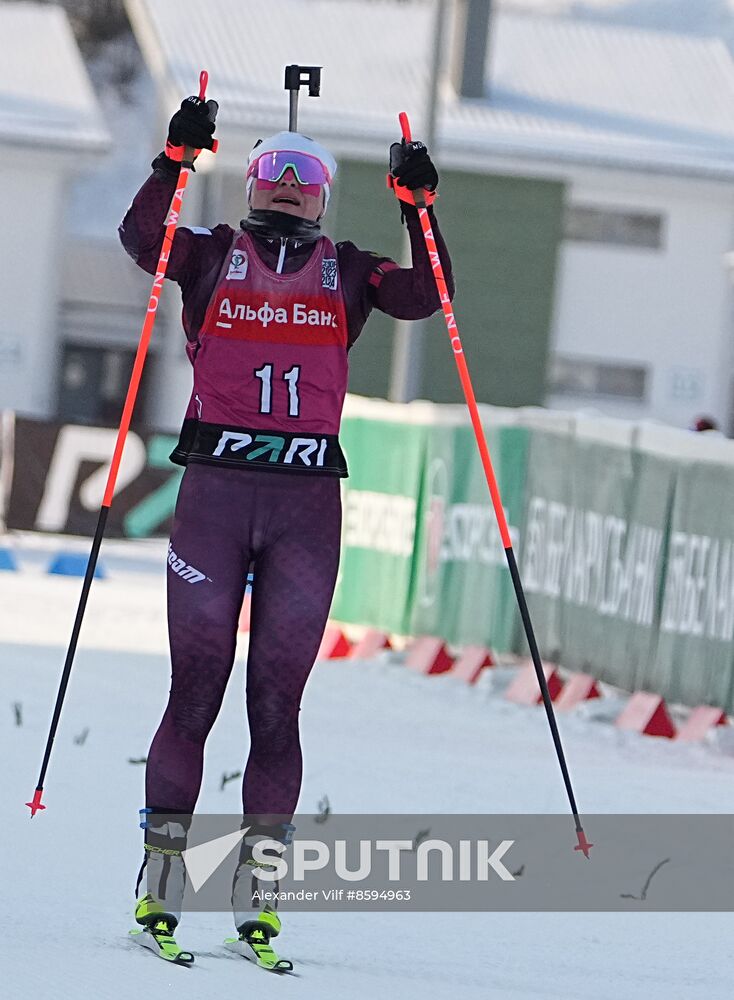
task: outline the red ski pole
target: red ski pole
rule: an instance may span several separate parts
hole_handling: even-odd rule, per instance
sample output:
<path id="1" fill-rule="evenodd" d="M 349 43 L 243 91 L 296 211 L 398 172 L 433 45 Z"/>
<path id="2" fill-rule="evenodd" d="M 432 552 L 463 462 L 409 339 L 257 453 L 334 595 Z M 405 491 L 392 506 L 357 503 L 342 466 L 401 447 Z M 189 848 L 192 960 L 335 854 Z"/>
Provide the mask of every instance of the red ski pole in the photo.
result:
<path id="1" fill-rule="evenodd" d="M 93 540 L 60 683 L 39 777 L 32 801 L 25 803 L 31 809 L 31 816 L 47 807 L 41 802 L 46 774 L 74 659 L 83 620 L 114 491 L 125 442 L 129 428 L 156 316 L 173 240 L 181 212 L 183 199 L 196 151 L 186 146 L 183 153 L 178 181 L 166 220 L 166 230 L 136 353 L 98 521 Z M 208 82 L 208 72 L 201 71 L 199 98 L 204 101 Z M 214 140 L 212 152 L 216 152 L 219 144 Z"/>
<path id="2" fill-rule="evenodd" d="M 404 187 L 397 196 L 416 205 L 423 232 L 461 383 L 476 439 L 516 596 L 527 640 L 537 677 L 551 732 L 575 824 L 578 842 L 574 849 L 582 851 L 587 858 L 592 845 L 588 842 L 581 823 L 543 667 L 513 548 L 509 530 L 485 435 L 481 422 L 471 379 L 439 256 L 426 204 L 426 192 L 418 191 L 410 192 Z M 407 115 L 401 112 L 399 119 L 404 140 L 411 142 L 411 132 Z M 394 179 L 390 179 L 391 187 L 399 186 Z"/>

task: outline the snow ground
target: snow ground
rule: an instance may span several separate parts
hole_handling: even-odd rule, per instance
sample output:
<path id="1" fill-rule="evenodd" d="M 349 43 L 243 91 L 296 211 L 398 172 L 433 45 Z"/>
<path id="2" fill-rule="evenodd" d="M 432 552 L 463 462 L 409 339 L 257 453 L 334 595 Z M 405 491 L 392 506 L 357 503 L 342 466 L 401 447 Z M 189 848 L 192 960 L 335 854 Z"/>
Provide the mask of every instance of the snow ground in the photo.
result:
<path id="1" fill-rule="evenodd" d="M 128 941 L 133 887 L 141 856 L 137 812 L 143 801 L 143 768 L 127 761 L 145 755 L 168 689 L 162 547 L 109 543 L 110 579 L 95 582 L 47 782 L 46 811 L 30 821 L 25 805 L 34 787 L 81 581 L 43 575 L 46 542 L 24 546 L 21 573 L 0 573 L 0 799 L 4 821 L 0 876 L 5 904 L 0 911 L 0 995 L 5 998 L 121 1000 L 142 989 L 187 1000 L 257 991 L 260 996 L 375 998 L 375 994 L 430 1000 L 452 994 L 465 1000 L 545 998 L 623 1000 L 715 1000 L 730 996 L 734 974 L 734 920 L 730 914 L 285 913 L 280 950 L 295 961 L 300 978 L 271 977 L 220 948 L 231 928 L 222 914 L 186 915 L 177 938 L 198 954 L 193 969 L 167 966 Z M 472 689 L 448 677 L 422 678 L 386 658 L 371 663 L 325 662 L 316 666 L 303 701 L 302 726 L 306 763 L 300 809 L 314 812 L 325 793 L 334 812 L 565 812 L 566 804 L 542 711 L 509 706 L 488 683 Z M 560 722 L 581 812 L 734 812 L 734 759 L 713 746 L 683 746 L 620 733 L 582 711 Z M 220 775 L 241 768 L 247 745 L 243 708 L 243 650 L 209 743 L 200 811 L 237 811 L 240 793 L 235 781 L 220 792 Z M 22 704 L 23 725 L 15 726 L 15 702 Z M 73 741 L 88 726 L 90 733 L 82 746 Z"/>

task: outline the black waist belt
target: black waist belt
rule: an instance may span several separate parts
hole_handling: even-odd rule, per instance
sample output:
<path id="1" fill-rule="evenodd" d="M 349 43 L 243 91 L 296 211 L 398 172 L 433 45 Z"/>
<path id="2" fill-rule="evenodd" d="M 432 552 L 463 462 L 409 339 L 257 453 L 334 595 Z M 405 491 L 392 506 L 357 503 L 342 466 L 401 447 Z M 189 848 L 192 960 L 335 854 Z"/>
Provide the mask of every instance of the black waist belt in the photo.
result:
<path id="1" fill-rule="evenodd" d="M 183 423 L 178 443 L 170 456 L 172 462 L 185 466 L 190 462 L 241 468 L 254 467 L 260 469 L 344 477 L 348 475 L 347 465 L 337 435 L 322 434 L 318 435 L 264 431 L 237 426 L 206 423 L 188 417 Z"/>

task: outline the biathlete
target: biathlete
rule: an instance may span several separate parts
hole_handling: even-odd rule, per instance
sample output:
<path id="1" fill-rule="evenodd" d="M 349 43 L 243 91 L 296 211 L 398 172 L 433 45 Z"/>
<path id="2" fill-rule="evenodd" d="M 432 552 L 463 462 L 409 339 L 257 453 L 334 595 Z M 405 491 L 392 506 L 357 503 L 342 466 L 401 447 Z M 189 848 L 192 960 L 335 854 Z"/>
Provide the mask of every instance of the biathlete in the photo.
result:
<path id="1" fill-rule="evenodd" d="M 441 307 L 415 206 L 400 200 L 412 247 L 412 267 L 406 268 L 346 241 L 335 244 L 320 231 L 338 164 L 323 146 L 298 132 L 282 132 L 258 143 L 249 156 L 246 174 L 247 215 L 239 227 L 177 228 L 166 274 L 181 287 L 186 348 L 193 367 L 193 387 L 173 461 L 185 466 L 170 538 L 167 579 L 168 622 L 172 671 L 169 699 L 147 757 L 144 859 L 136 889 L 140 941 L 162 957 L 177 962 L 193 961 L 193 954 L 180 950 L 173 935 L 181 914 L 187 824 L 200 792 L 205 742 L 221 705 L 234 660 L 238 621 L 249 567 L 254 566 L 246 693 L 250 746 L 241 790 L 244 814 L 258 819 L 243 842 L 234 883 L 233 908 L 238 937 L 229 941 L 233 948 L 267 968 L 288 969 L 291 963 L 277 958 L 269 941 L 280 931 L 279 915 L 267 905 L 253 916 L 251 896 L 252 847 L 259 837 L 288 842 L 301 785 L 302 763 L 298 718 L 301 698 L 326 625 L 337 574 L 341 533 L 340 478 L 348 474 L 339 442 L 340 419 L 347 386 L 348 356 L 373 307 L 397 319 L 419 320 Z M 157 158 L 118 230 L 125 250 L 142 269 L 154 275 L 183 148 L 212 149 L 217 104 L 189 97 L 171 119 L 166 149 Z M 391 171 L 402 189 L 435 192 L 439 176 L 423 143 L 402 141 L 391 146 Z M 449 257 L 434 216 L 432 224 L 451 294 L 453 290 Z"/>

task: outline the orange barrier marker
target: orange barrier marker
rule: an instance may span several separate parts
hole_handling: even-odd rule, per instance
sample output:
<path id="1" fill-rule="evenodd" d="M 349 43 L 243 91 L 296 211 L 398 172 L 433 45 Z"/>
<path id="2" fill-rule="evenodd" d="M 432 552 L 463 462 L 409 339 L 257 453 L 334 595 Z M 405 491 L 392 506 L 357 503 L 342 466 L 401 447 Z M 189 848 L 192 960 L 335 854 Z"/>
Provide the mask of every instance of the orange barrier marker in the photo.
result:
<path id="1" fill-rule="evenodd" d="M 328 625 L 324 633 L 317 657 L 317 661 L 325 659 L 344 658 L 348 656 L 352 647 L 349 641 L 342 630 L 338 626 Z"/>
<path id="2" fill-rule="evenodd" d="M 655 694 L 644 692 L 636 692 L 632 696 L 622 712 L 615 722 L 617 728 L 671 739 L 675 737 L 675 728 L 664 701 L 661 697 Z"/>
<path id="3" fill-rule="evenodd" d="M 522 669 L 506 691 L 505 696 L 508 700 L 518 704 L 535 705 L 542 703 L 542 697 L 534 666 L 530 665 Z M 551 701 L 556 701 L 564 686 L 557 667 L 552 664 L 544 664 L 543 669 Z"/>
<path id="4" fill-rule="evenodd" d="M 691 713 L 688 718 L 678 731 L 676 739 L 684 741 L 701 741 L 705 738 L 709 730 L 718 726 L 728 724 L 727 716 L 720 708 L 709 706 L 697 706 Z"/>
<path id="5" fill-rule="evenodd" d="M 460 654 L 455 661 L 450 674 L 470 684 L 476 683 L 484 669 L 494 666 L 495 662 L 489 649 L 481 645 L 467 646 Z"/>
<path id="6" fill-rule="evenodd" d="M 427 636 L 422 636 L 414 640 L 408 649 L 406 660 L 406 666 L 423 674 L 430 675 L 445 673 L 451 669 L 454 661 L 441 638 Z"/>
<path id="7" fill-rule="evenodd" d="M 601 697 L 601 692 L 595 679 L 589 675 L 581 673 L 572 675 L 565 684 L 563 690 L 557 700 L 556 706 L 559 711 L 567 711 L 584 701 Z"/>
<path id="8" fill-rule="evenodd" d="M 389 638 L 387 634 L 376 629 L 368 629 L 363 636 L 352 648 L 350 654 L 350 658 L 357 659 L 367 659 L 372 657 L 383 650 L 392 648 Z"/>

